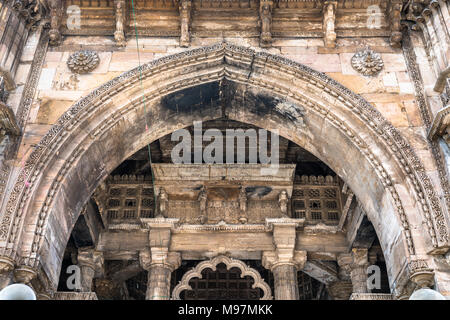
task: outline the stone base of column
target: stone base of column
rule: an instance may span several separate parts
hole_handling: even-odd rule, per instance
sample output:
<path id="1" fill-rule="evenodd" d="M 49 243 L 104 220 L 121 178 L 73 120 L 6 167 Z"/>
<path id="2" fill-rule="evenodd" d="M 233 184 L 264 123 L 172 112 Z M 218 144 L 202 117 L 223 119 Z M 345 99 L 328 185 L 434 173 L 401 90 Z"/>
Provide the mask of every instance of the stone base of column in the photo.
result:
<path id="1" fill-rule="evenodd" d="M 394 300 L 392 294 L 387 294 L 367 293 L 352 293 L 351 297 L 350 295 L 350 300 Z"/>
<path id="2" fill-rule="evenodd" d="M 53 300 L 98 300 L 97 296 L 95 292 L 56 292 L 54 295 Z"/>

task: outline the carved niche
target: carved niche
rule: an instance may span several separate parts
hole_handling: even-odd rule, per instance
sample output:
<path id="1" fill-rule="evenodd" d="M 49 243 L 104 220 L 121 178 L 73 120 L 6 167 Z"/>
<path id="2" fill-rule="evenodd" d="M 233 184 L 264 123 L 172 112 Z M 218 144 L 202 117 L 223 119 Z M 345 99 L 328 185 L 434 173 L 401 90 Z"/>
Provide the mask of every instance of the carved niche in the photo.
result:
<path id="1" fill-rule="evenodd" d="M 192 290 L 192 288 L 189 284 L 190 280 L 194 278 L 202 279 L 202 271 L 209 268 L 215 271 L 217 266 L 222 263 L 226 265 L 227 271 L 235 267 L 241 270 L 241 278 L 248 276 L 254 279 L 254 283 L 251 288 L 261 288 L 263 295 L 260 300 L 272 300 L 271 290 L 269 286 L 262 278 L 258 271 L 247 266 L 244 262 L 222 255 L 220 255 L 210 260 L 201 262 L 193 269 L 184 274 L 178 285 L 173 289 L 172 296 L 172 300 L 181 300 L 180 295 L 183 290 Z"/>
<path id="2" fill-rule="evenodd" d="M 99 64 L 100 60 L 98 54 L 94 51 L 87 50 L 83 50 L 74 53 L 70 56 L 67 62 L 67 66 L 73 73 L 82 74 L 88 73 L 94 70 Z"/>
<path id="3" fill-rule="evenodd" d="M 382 69 L 384 65 L 383 61 L 380 55 L 372 50 L 366 49 L 358 52 L 352 57 L 351 61 L 352 67 L 357 71 L 366 76 L 374 76 L 378 74 Z"/>

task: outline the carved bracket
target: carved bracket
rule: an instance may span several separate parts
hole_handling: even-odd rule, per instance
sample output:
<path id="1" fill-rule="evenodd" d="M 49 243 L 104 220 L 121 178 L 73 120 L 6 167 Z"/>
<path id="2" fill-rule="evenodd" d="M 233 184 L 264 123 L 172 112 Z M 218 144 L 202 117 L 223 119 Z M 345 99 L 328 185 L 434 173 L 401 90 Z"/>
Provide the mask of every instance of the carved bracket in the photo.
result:
<path id="1" fill-rule="evenodd" d="M 62 2 L 58 0 L 51 0 L 49 1 L 50 13 L 50 23 L 49 40 L 49 44 L 53 46 L 57 46 L 61 43 L 62 39 L 60 31 L 61 22 L 62 14 Z"/>
<path id="2" fill-rule="evenodd" d="M 114 34 L 114 38 L 118 46 L 122 46 L 122 47 L 126 46 L 125 28 L 126 24 L 126 8 L 127 8 L 126 4 L 124 0 L 114 0 L 115 14 L 116 26 Z"/>
<path id="3" fill-rule="evenodd" d="M 180 46 L 183 47 L 189 47 L 190 43 L 190 35 L 191 15 L 192 1 L 190 0 L 180 0 L 179 7 L 181 33 L 180 40 Z"/>
<path id="4" fill-rule="evenodd" d="M 270 47 L 272 40 L 272 17 L 273 5 L 273 1 L 269 0 L 260 0 L 260 4 L 259 11 L 260 18 L 259 22 L 260 26 L 260 47 Z"/>
<path id="5" fill-rule="evenodd" d="M 389 20 L 391 33 L 390 38 L 390 46 L 397 48 L 401 47 L 402 36 L 401 27 L 401 13 L 403 5 L 403 0 L 390 0 L 389 4 L 387 7 L 387 16 Z"/>
<path id="6" fill-rule="evenodd" d="M 337 1 L 325 1 L 323 5 L 323 22 L 324 42 L 324 46 L 330 48 L 334 48 L 336 45 L 336 39 L 335 24 L 337 5 Z"/>
<path id="7" fill-rule="evenodd" d="M 204 261 L 199 263 L 195 268 L 188 272 L 184 274 L 181 280 L 177 286 L 173 290 L 172 295 L 172 299 L 177 300 L 181 300 L 180 295 L 182 291 L 187 290 L 192 290 L 192 288 L 189 284 L 190 280 L 194 278 L 202 278 L 202 271 L 209 268 L 214 271 L 216 270 L 216 266 L 222 263 L 226 265 L 228 271 L 229 270 L 235 267 L 241 270 L 241 278 L 248 276 L 252 277 L 255 281 L 251 288 L 260 288 L 263 292 L 263 297 L 261 297 L 261 300 L 272 300 L 271 290 L 269 286 L 261 277 L 258 271 L 249 267 L 243 262 L 239 260 L 233 259 L 226 256 L 220 255 L 208 261 Z"/>

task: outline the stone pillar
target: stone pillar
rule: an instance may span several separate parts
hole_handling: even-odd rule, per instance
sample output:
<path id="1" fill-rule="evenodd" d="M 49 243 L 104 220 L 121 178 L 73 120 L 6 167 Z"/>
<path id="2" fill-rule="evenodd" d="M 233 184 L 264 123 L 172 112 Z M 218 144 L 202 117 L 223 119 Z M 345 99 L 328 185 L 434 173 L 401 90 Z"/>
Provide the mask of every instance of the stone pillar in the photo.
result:
<path id="1" fill-rule="evenodd" d="M 367 273 L 368 263 L 368 250 L 365 248 L 352 248 L 352 262 L 350 266 L 350 275 L 353 288 L 353 293 L 368 293 L 367 282 L 368 277 Z"/>
<path id="2" fill-rule="evenodd" d="M 148 279 L 146 295 L 146 300 L 170 300 L 170 285 L 171 273 L 181 265 L 181 257 L 179 253 L 169 251 L 171 236 L 171 231 L 178 222 L 178 219 L 169 219 L 161 216 L 157 218 L 144 218 L 140 220 L 149 228 L 149 249 L 141 251 L 139 257 L 142 268 L 148 271 Z"/>
<path id="3" fill-rule="evenodd" d="M 103 266 L 104 262 L 103 255 L 101 252 L 96 251 L 92 248 L 79 248 L 77 258 L 81 273 L 81 292 L 91 292 L 94 277 L 100 277 L 103 273 Z"/>
<path id="4" fill-rule="evenodd" d="M 146 296 L 146 300 L 170 300 L 170 287 L 171 273 L 181 265 L 181 257 L 179 253 L 175 252 L 168 252 L 168 248 L 158 248 L 151 248 L 147 251 L 142 251 L 140 254 L 140 263 L 143 268 L 148 271 L 148 278 Z"/>
<path id="5" fill-rule="evenodd" d="M 282 218 L 280 219 L 266 219 L 266 223 L 273 226 L 273 240 L 276 251 L 271 251 L 263 252 L 262 259 L 262 263 L 264 267 L 271 270 L 274 276 L 274 296 L 276 300 L 299 300 L 297 276 L 297 272 L 303 269 L 307 258 L 306 251 L 299 251 L 295 250 L 296 232 L 297 221 L 294 219 Z"/>
<path id="6" fill-rule="evenodd" d="M 14 261 L 11 259 L 7 257 L 0 257 L 0 290 L 9 285 L 13 283 L 13 279 Z"/>

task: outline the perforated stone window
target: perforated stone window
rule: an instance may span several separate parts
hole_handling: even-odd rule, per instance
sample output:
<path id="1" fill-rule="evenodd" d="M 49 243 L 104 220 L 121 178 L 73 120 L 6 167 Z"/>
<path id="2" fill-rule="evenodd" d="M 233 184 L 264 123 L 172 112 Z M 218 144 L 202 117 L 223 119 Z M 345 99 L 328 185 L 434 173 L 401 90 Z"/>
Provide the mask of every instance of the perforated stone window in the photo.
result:
<path id="1" fill-rule="evenodd" d="M 322 222 L 326 224 L 334 225 L 338 223 L 342 205 L 340 188 L 337 179 L 330 176 L 324 177 L 306 176 L 302 176 L 301 179 L 297 177 L 295 181 L 294 188 L 292 194 L 292 218 L 305 218 L 305 224 L 314 224 Z"/>

